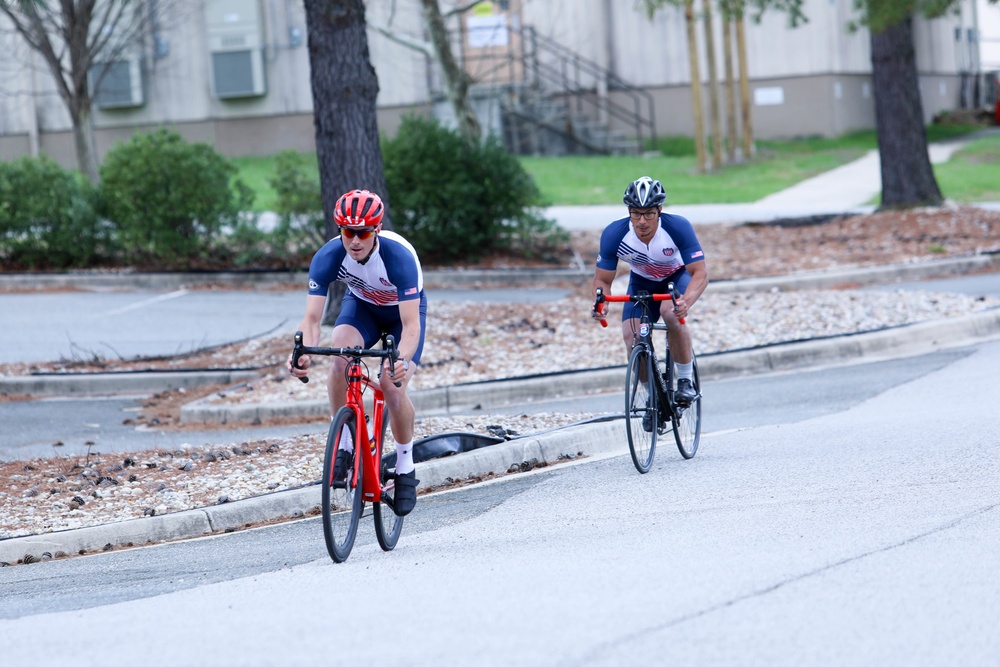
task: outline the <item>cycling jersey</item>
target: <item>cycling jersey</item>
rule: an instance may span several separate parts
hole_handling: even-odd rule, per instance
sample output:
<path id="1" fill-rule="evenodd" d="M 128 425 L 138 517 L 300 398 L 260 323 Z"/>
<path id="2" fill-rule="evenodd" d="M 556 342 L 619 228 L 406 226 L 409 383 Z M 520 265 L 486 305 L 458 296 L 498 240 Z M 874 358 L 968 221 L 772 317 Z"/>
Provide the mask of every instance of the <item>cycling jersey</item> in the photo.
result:
<path id="1" fill-rule="evenodd" d="M 421 266 L 415 250 L 402 236 L 387 230 L 379 233 L 375 250 L 363 265 L 349 256 L 339 236 L 326 243 L 315 255 L 310 265 L 308 294 L 326 297 L 330 282 L 338 280 L 347 283 L 349 292 L 361 299 L 377 306 L 396 306 L 402 301 L 419 299 L 423 292 L 423 279 Z"/>
<path id="2" fill-rule="evenodd" d="M 659 226 L 648 244 L 642 243 L 628 217 L 613 222 L 607 226 L 602 234 L 596 268 L 615 272 L 619 258 L 627 263 L 634 274 L 653 281 L 661 281 L 674 274 L 688 264 L 704 259 L 704 254 L 690 222 L 682 216 L 660 213 Z"/>

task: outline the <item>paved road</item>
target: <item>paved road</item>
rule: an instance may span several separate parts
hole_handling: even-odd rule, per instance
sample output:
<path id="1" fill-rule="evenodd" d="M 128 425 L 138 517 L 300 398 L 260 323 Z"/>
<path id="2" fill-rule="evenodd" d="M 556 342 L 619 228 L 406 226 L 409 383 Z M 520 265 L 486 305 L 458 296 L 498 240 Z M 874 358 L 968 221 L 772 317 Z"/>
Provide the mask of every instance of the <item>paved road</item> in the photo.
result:
<path id="1" fill-rule="evenodd" d="M 378 659 L 409 664 L 615 665 L 654 662 L 665 664 L 993 664 L 1000 648 L 994 622 L 1000 612 L 998 494 L 1000 417 L 995 369 L 1000 365 L 1000 342 L 904 363 L 734 381 L 731 397 L 764 395 L 780 409 L 805 386 L 831 386 L 790 411 L 775 410 L 762 425 L 709 436 L 691 462 L 664 448 L 649 475 L 639 476 L 622 455 L 426 498 L 407 526 L 397 551 L 384 555 L 374 543 L 370 518 L 349 561 L 338 567 L 325 556 L 316 519 L 230 535 L 0 570 L 0 651 L 6 662 L 87 665 L 133 664 L 138 654 L 146 665 L 206 664 L 305 665 L 335 654 L 339 662 Z M 119 627 L 103 651 L 92 642 Z"/>
<path id="2" fill-rule="evenodd" d="M 0 312 L 4 312 L 0 335 L 0 363 L 127 358 L 179 354 L 210 346 L 237 341 L 284 329 L 291 331 L 301 319 L 305 301 L 304 291 L 215 291 L 178 289 L 155 292 L 83 292 L 28 294 L 0 294 Z M 439 301 L 484 301 L 500 303 L 549 301 L 564 298 L 566 289 L 540 288 L 529 290 L 429 290 L 429 298 Z"/>
<path id="3" fill-rule="evenodd" d="M 1000 298 L 1000 274 L 992 273 L 992 274 L 968 276 L 938 280 L 910 281 L 873 286 L 866 289 L 886 291 L 907 290 L 916 290 L 935 291 L 959 293 L 974 296 L 985 296 L 995 298 Z"/>

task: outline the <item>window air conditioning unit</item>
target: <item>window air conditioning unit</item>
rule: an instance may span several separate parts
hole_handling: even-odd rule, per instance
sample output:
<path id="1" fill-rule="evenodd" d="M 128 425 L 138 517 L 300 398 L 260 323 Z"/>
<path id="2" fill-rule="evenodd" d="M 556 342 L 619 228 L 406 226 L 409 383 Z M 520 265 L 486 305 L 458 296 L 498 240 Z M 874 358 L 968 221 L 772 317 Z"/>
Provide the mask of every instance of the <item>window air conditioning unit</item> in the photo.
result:
<path id="1" fill-rule="evenodd" d="M 88 72 L 88 87 L 92 94 L 94 106 L 101 109 L 114 109 L 138 107 L 144 105 L 143 76 L 141 57 L 131 57 L 111 61 L 95 63 Z"/>
<path id="2" fill-rule="evenodd" d="M 232 99 L 263 96 L 267 93 L 265 75 L 260 8 L 257 0 L 208 0 L 205 4 L 206 23 L 211 61 L 212 94 L 219 99 Z"/>

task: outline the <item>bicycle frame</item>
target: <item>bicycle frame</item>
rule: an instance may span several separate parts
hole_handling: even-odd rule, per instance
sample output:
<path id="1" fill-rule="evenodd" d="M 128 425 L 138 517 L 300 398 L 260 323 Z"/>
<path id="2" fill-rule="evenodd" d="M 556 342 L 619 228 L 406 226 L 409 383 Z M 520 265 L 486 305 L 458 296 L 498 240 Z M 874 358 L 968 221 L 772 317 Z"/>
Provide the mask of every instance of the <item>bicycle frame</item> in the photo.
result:
<path id="1" fill-rule="evenodd" d="M 359 358 L 352 358 L 347 368 L 348 386 L 345 405 L 355 413 L 357 442 L 355 446 L 360 447 L 365 443 L 374 443 L 374 448 L 370 446 L 361 450 L 365 452 L 364 456 L 355 457 L 355 466 L 363 465 L 362 478 L 362 497 L 367 502 L 385 502 L 391 506 L 388 498 L 383 498 L 380 480 L 380 470 L 383 445 L 383 423 L 385 412 L 385 400 L 382 390 L 372 382 Z M 369 423 L 366 417 L 363 400 L 363 391 L 366 387 L 373 390 L 373 418 L 371 424 L 374 434 L 369 434 L 368 429 Z M 354 484 L 358 478 L 356 473 L 351 479 Z"/>
<path id="2" fill-rule="evenodd" d="M 345 405 L 355 413 L 356 446 L 363 455 L 354 457 L 355 466 L 364 466 L 362 473 L 362 498 L 367 502 L 382 502 L 394 509 L 391 498 L 383 493 L 380 471 L 383 446 L 383 424 L 385 416 L 385 400 L 383 391 L 369 376 L 361 358 L 369 357 L 389 360 L 391 366 L 396 362 L 397 354 L 392 336 L 383 337 L 386 350 L 369 350 L 361 348 L 336 348 L 310 347 L 302 345 L 302 332 L 296 332 L 292 363 L 297 366 L 299 357 L 304 354 L 328 356 L 340 356 L 348 358 L 347 376 L 348 382 Z M 369 425 L 364 406 L 363 391 L 369 387 L 373 392 L 373 417 L 371 425 L 375 433 L 369 433 Z M 356 469 L 350 483 L 355 484 L 358 478 Z M 370 446 L 362 447 L 366 443 L 374 443 L 374 449 Z M 331 479 L 330 485 L 339 484 Z M 308 382 L 308 378 L 299 378 L 304 382 Z"/>
<path id="3" fill-rule="evenodd" d="M 607 327 L 605 301 L 638 303 L 640 312 L 638 318 L 631 318 L 634 337 L 626 370 L 625 417 L 626 435 L 633 463 L 641 474 L 649 472 L 655 455 L 657 435 L 664 435 L 669 421 L 679 451 L 685 459 L 691 459 L 697 451 L 701 428 L 701 407 L 697 366 L 692 355 L 692 381 L 697 395 L 689 402 L 677 403 L 674 385 L 674 365 L 668 339 L 666 341 L 664 358 L 665 368 L 661 374 L 652 337 L 652 330 L 668 330 L 667 324 L 653 324 L 650 312 L 654 302 L 672 299 L 676 315 L 679 296 L 672 283 L 667 283 L 668 294 L 652 294 L 644 291 L 622 296 L 605 296 L 601 287 L 595 290 L 596 299 L 593 314 Z M 634 328 L 634 319 L 639 319 L 638 330 Z M 684 318 L 677 316 L 681 325 L 685 324 Z M 649 377 L 650 373 L 656 376 L 655 380 Z"/>
<path id="4" fill-rule="evenodd" d="M 602 288 L 597 288 L 595 307 L 595 312 L 604 302 L 637 303 L 641 306 L 640 324 L 633 347 L 641 344 L 647 348 L 653 360 L 654 369 L 658 369 L 658 361 L 652 337 L 653 330 L 667 331 L 667 325 L 658 323 L 652 323 L 649 310 L 651 303 L 670 300 L 676 304 L 678 294 L 672 282 L 667 285 L 668 292 L 664 294 L 651 294 L 645 291 L 640 291 L 631 295 L 604 295 Z M 661 398 L 667 399 L 662 402 L 669 410 L 671 416 L 680 416 L 685 409 L 674 401 L 672 386 L 668 385 L 664 376 L 657 372 L 656 388 Z M 673 372 L 671 368 L 666 369 L 668 377 L 673 377 Z M 600 319 L 602 326 L 607 327 L 607 319 Z M 686 324 L 685 318 L 677 318 L 681 325 Z M 669 352 L 669 342 L 665 341 L 665 347 Z"/>

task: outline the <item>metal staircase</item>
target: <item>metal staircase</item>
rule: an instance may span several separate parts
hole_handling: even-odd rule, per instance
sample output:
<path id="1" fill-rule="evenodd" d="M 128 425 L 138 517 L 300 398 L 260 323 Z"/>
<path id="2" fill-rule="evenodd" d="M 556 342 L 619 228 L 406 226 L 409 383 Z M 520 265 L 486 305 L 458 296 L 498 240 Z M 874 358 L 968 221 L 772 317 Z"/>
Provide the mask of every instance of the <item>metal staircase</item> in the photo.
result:
<path id="1" fill-rule="evenodd" d="M 627 83 L 605 68 L 556 43 L 539 38 L 531 26 L 518 29 L 512 27 L 505 46 L 479 50 L 475 55 L 465 52 L 465 68 L 477 82 L 469 89 L 485 132 L 501 135 L 508 150 L 521 155 L 611 154 L 638 154 L 644 151 L 648 141 L 655 139 L 654 104 L 650 94 Z"/>

